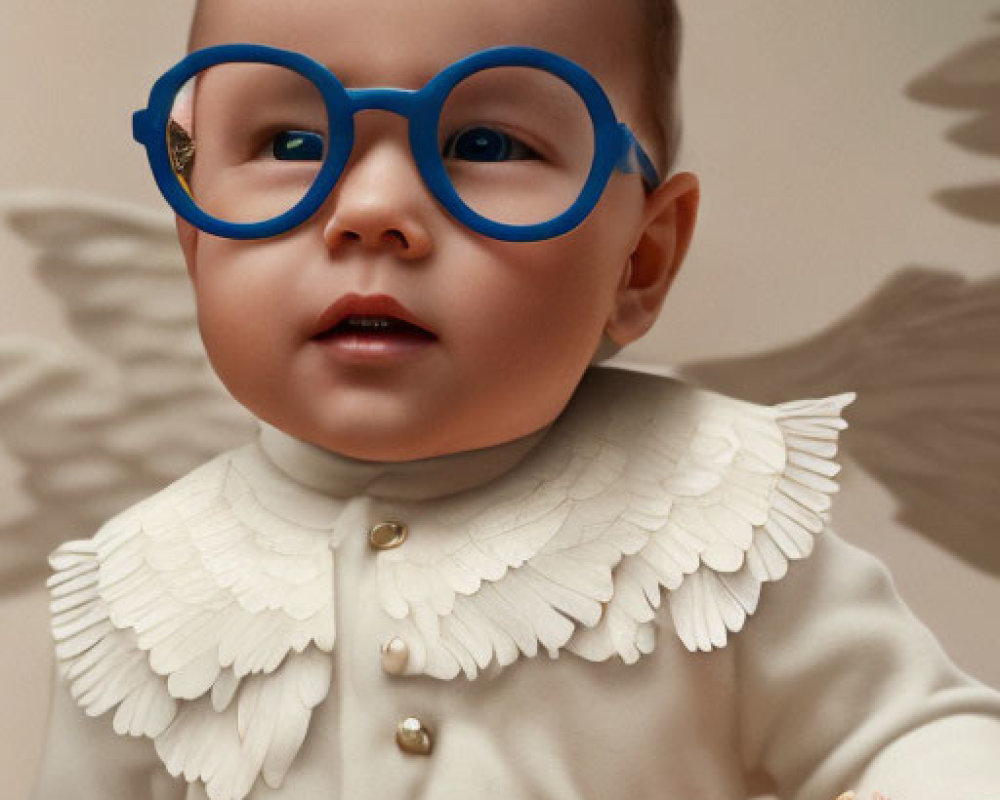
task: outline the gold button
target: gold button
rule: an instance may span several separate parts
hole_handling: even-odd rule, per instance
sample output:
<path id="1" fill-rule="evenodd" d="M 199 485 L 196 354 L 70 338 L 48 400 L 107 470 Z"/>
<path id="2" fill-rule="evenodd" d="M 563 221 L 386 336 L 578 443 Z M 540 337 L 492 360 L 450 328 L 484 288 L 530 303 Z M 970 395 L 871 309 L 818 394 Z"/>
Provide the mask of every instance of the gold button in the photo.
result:
<path id="1" fill-rule="evenodd" d="M 388 550 L 401 546 L 408 536 L 407 526 L 398 522 L 390 521 L 376 524 L 369 530 L 369 543 L 372 548 L 378 550 Z"/>
<path id="2" fill-rule="evenodd" d="M 396 741 L 398 746 L 403 752 L 413 755 L 430 755 L 432 744 L 430 733 L 419 719 L 410 716 L 398 724 L 396 734 Z"/>
<path id="3" fill-rule="evenodd" d="M 391 675 L 402 675 L 407 667 L 409 656 L 409 648 L 405 641 L 398 637 L 395 637 L 382 646 L 381 659 L 382 666 L 385 672 Z"/>

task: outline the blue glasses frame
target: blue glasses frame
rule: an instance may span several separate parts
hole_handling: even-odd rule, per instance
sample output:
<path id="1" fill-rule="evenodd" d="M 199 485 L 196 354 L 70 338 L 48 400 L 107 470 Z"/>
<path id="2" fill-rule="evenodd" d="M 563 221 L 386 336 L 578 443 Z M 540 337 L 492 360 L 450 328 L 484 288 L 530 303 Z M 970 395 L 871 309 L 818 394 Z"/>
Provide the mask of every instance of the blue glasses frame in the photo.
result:
<path id="1" fill-rule="evenodd" d="M 354 145 L 354 114 L 364 110 L 382 110 L 403 116 L 408 122 L 409 144 L 417 169 L 426 187 L 453 218 L 475 232 L 500 240 L 521 242 L 543 240 L 561 235 L 581 224 L 595 207 L 613 172 L 640 173 L 648 191 L 661 182 L 653 163 L 630 129 L 618 120 L 606 94 L 592 74 L 571 60 L 544 50 L 522 46 L 502 46 L 476 52 L 446 67 L 419 90 L 395 88 L 346 89 L 326 66 L 304 54 L 258 44 L 223 44 L 192 52 L 153 83 L 147 107 L 133 114 L 133 138 L 145 147 L 154 178 L 164 198 L 178 215 L 204 232 L 221 237 L 242 240 L 271 237 L 289 231 L 312 217 L 324 204 L 340 178 Z M 171 166 L 167 137 L 168 123 L 176 95 L 195 74 L 224 63 L 260 63 L 288 68 L 315 84 L 325 101 L 330 129 L 343 132 L 330 140 L 328 153 L 314 182 L 301 201 L 279 216 L 257 223 L 234 223 L 211 216 L 198 207 L 177 178 Z M 546 222 L 529 225 L 504 224 L 484 217 L 465 204 L 453 187 L 438 148 L 438 126 L 442 108 L 453 86 L 474 73 L 493 67 L 532 67 L 547 71 L 568 83 L 582 98 L 594 125 L 594 158 L 580 195 L 565 212 Z"/>

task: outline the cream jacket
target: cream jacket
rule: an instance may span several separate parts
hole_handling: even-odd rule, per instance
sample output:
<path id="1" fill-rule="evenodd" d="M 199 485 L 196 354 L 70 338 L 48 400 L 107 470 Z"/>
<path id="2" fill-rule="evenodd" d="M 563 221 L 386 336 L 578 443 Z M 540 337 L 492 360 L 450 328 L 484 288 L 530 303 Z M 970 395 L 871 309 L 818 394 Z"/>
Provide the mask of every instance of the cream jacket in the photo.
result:
<path id="1" fill-rule="evenodd" d="M 259 441 L 225 454 L 107 523 L 90 541 L 66 543 L 52 555 L 53 628 L 58 667 L 48 746 L 35 800 L 229 800 L 287 798 L 553 798 L 693 798 L 740 800 L 768 790 L 788 800 L 831 800 L 849 788 L 902 800 L 982 800 L 1000 797 L 1000 695 L 959 672 L 900 601 L 879 562 L 839 539 L 828 526 L 836 441 L 849 395 L 768 406 L 751 405 L 662 378 L 592 369 L 562 416 L 545 431 L 500 447 L 399 465 L 361 463 L 319 450 L 265 426 Z"/>

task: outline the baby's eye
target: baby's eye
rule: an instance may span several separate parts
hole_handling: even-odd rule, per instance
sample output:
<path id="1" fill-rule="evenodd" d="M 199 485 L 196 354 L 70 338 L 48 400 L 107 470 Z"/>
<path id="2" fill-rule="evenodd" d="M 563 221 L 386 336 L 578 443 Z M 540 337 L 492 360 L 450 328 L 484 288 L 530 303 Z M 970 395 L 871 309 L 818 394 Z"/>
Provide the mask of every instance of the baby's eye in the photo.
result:
<path id="1" fill-rule="evenodd" d="M 324 139 L 322 135 L 307 131 L 290 130 L 278 133 L 273 139 L 271 145 L 272 154 L 275 159 L 281 161 L 322 161 L 324 156 Z"/>
<path id="2" fill-rule="evenodd" d="M 524 160 L 535 159 L 539 157 L 535 151 L 519 140 L 497 129 L 484 126 L 470 126 L 452 135 L 445 144 L 443 150 L 443 157 L 479 162 L 499 162 L 511 160 Z"/>

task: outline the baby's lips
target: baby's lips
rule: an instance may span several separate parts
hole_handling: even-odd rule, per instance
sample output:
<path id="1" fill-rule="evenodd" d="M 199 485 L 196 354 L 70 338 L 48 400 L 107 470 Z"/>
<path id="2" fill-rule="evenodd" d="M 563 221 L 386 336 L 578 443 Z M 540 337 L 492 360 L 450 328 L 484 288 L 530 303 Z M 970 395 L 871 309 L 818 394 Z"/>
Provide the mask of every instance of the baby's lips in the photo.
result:
<path id="1" fill-rule="evenodd" d="M 384 294 L 370 295 L 352 294 L 345 295 L 334 302 L 323 311 L 312 330 L 312 337 L 316 338 L 326 334 L 350 316 L 364 317 L 391 317 L 401 320 L 422 330 L 436 338 L 436 332 L 414 313 L 393 297 Z"/>

